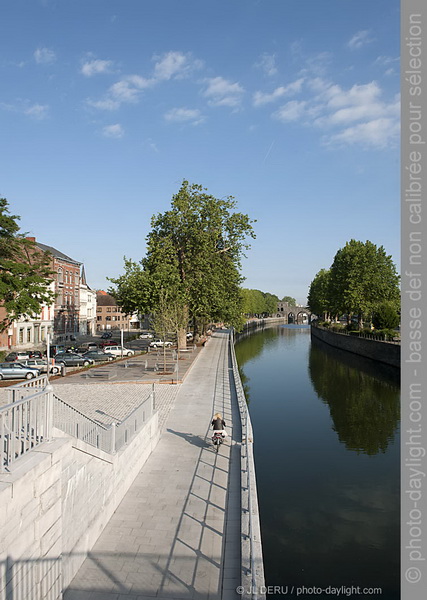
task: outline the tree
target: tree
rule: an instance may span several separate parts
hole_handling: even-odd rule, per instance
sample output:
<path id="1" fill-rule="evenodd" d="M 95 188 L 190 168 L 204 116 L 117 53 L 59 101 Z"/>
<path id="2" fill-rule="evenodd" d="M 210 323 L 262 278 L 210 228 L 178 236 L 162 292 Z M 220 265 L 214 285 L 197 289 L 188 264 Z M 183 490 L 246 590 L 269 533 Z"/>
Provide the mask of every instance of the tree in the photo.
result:
<path id="1" fill-rule="evenodd" d="M 296 299 L 289 296 L 285 296 L 282 298 L 282 302 L 286 302 L 287 303 L 291 306 L 295 306 L 296 304 Z"/>
<path id="2" fill-rule="evenodd" d="M 380 329 L 394 329 L 398 326 L 400 321 L 400 317 L 396 308 L 395 303 L 388 301 L 384 301 L 377 306 L 374 311 L 373 318 L 373 324 L 375 328 Z"/>
<path id="3" fill-rule="evenodd" d="M 54 298 L 54 294 L 49 288 L 52 280 L 51 261 L 49 254 L 41 251 L 33 241 L 25 238 L 25 234 L 20 234 L 17 221 L 21 217 L 14 215 L 10 215 L 7 200 L 1 197 L 0 202 L 0 302 L 6 310 L 6 317 L 0 321 L 0 330 L 4 330 L 14 321 L 25 315 L 34 316 L 39 314 L 43 305 L 52 302 Z"/>
<path id="4" fill-rule="evenodd" d="M 111 279 L 117 289 L 112 292 L 125 311 L 153 312 L 157 310 L 161 291 L 168 290 L 168 296 L 173 297 L 183 314 L 187 314 L 193 323 L 195 331 L 199 328 L 203 331 L 209 321 L 222 321 L 237 327 L 241 325 L 242 304 L 240 263 L 244 250 L 249 248 L 245 238 L 254 236 L 252 222 L 246 214 L 232 212 L 236 205 L 234 198 L 218 199 L 208 194 L 201 186 L 184 180 L 179 192 L 173 196 L 170 210 L 153 216 L 151 223 L 152 228 L 147 237 L 147 254 L 138 264 L 125 260 L 126 274 L 117 279 Z M 185 327 L 179 331 L 178 346 L 185 344 Z M 129 290 L 132 297 L 125 297 Z"/>
<path id="5" fill-rule="evenodd" d="M 310 285 L 308 296 L 308 306 L 311 312 L 324 319 L 328 319 L 330 310 L 329 299 L 330 271 L 322 268 L 316 275 Z"/>
<path id="6" fill-rule="evenodd" d="M 359 328 L 362 328 L 364 317 L 372 314 L 378 304 L 383 301 L 390 301 L 398 305 L 400 296 L 399 285 L 399 277 L 391 257 L 387 255 L 383 247 L 378 247 L 370 241 L 362 242 L 353 239 L 336 253 L 330 272 L 329 300 L 332 311 L 336 314 L 346 313 L 349 319 L 353 314 L 358 316 Z"/>

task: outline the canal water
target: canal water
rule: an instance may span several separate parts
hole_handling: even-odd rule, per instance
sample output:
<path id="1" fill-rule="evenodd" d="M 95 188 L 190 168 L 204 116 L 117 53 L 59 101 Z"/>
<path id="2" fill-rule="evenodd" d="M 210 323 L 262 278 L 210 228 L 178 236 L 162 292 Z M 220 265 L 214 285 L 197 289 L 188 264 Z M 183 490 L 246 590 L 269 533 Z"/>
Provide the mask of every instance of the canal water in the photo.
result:
<path id="1" fill-rule="evenodd" d="M 350 597 L 369 598 L 380 597 L 384 600 L 397 600 L 400 596 L 400 452 L 399 448 L 400 404 L 398 370 L 330 347 L 317 340 L 310 341 L 309 326 L 277 326 L 258 331 L 239 341 L 236 346 L 236 354 L 254 428 L 254 446 L 266 583 L 269 599 L 286 597 L 313 598 Z"/>

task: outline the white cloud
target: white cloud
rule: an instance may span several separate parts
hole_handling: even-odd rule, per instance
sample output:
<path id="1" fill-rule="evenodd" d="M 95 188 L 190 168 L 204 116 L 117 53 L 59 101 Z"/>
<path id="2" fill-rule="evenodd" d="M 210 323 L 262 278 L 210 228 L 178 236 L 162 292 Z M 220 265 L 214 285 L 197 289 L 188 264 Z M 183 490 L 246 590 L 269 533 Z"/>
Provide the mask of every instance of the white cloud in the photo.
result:
<path id="1" fill-rule="evenodd" d="M 124 131 L 121 125 L 119 124 L 112 124 L 114 125 L 105 126 L 102 131 L 103 135 L 106 137 L 118 139 L 123 137 L 124 135 Z"/>
<path id="2" fill-rule="evenodd" d="M 25 115 L 33 118 L 37 120 L 41 120 L 45 119 L 48 115 L 49 107 L 48 105 L 34 104 L 30 104 L 29 101 L 25 101 L 20 100 L 16 104 L 12 104 L 0 103 L 0 109 Z"/>
<path id="3" fill-rule="evenodd" d="M 338 133 L 330 136 L 328 143 L 349 144 L 353 145 L 355 144 L 382 149 L 391 146 L 397 145 L 400 133 L 400 126 L 398 120 L 386 118 L 381 118 L 362 123 L 349 127 Z"/>
<path id="4" fill-rule="evenodd" d="M 264 71 L 266 75 L 271 77 L 278 73 L 278 70 L 276 66 L 276 55 L 274 54 L 263 53 L 258 61 L 255 63 L 255 67 L 259 68 Z"/>
<path id="5" fill-rule="evenodd" d="M 184 54 L 183 52 L 172 51 L 159 56 L 154 56 L 153 59 L 155 61 L 154 74 L 154 78 L 160 81 L 175 78 L 181 78 L 188 77 L 194 70 L 198 70 L 203 66 L 203 62 L 192 57 L 191 53 Z"/>
<path id="6" fill-rule="evenodd" d="M 54 51 L 50 49 L 44 47 L 42 48 L 37 48 L 34 53 L 34 58 L 37 64 L 49 64 L 55 62 L 56 58 L 56 55 Z"/>
<path id="7" fill-rule="evenodd" d="M 96 101 L 89 99 L 87 100 L 87 104 L 95 108 L 103 110 L 117 110 L 124 103 L 138 103 L 142 91 L 154 85 L 155 81 L 151 79 L 146 79 L 138 75 L 130 75 L 121 79 L 110 87 L 107 94 L 103 99 Z"/>
<path id="8" fill-rule="evenodd" d="M 108 60 L 104 60 L 94 59 L 95 60 L 88 61 L 84 63 L 81 69 L 81 73 L 87 77 L 90 77 L 96 74 L 100 74 L 107 73 L 111 72 L 112 65 L 113 65 L 112 61 Z"/>
<path id="9" fill-rule="evenodd" d="M 305 101 L 291 101 L 281 107 L 274 113 L 273 112 L 273 117 L 283 122 L 297 121 L 305 114 L 307 102 Z"/>
<path id="10" fill-rule="evenodd" d="M 178 108 L 174 108 L 167 112 L 164 116 L 165 120 L 172 122 L 191 122 L 191 124 L 196 125 L 200 124 L 205 121 L 205 117 L 202 114 L 199 109 Z"/>
<path id="11" fill-rule="evenodd" d="M 225 106 L 236 107 L 240 105 L 242 96 L 244 92 L 244 90 L 239 83 L 233 83 L 221 77 L 212 78 L 206 79 L 207 87 L 203 93 L 203 95 L 209 99 L 209 104 L 213 106 Z"/>
<path id="12" fill-rule="evenodd" d="M 374 38 L 372 38 L 369 30 L 361 30 L 352 37 L 347 44 L 349 48 L 353 50 L 361 48 L 361 47 L 370 43 L 374 41 Z"/>
<path id="13" fill-rule="evenodd" d="M 302 85 L 305 79 L 301 78 L 291 83 L 286 86 L 281 86 L 277 88 L 271 93 L 265 93 L 258 91 L 254 93 L 253 100 L 253 104 L 255 107 L 264 105 L 275 101 L 287 95 L 292 95 L 297 93 L 301 91 Z"/>

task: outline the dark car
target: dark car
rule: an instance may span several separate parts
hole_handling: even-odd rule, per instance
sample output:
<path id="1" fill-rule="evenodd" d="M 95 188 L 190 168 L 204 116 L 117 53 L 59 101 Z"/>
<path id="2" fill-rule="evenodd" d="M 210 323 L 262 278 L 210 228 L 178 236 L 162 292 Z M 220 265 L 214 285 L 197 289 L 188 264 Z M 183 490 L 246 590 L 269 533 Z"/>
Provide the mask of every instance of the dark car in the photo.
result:
<path id="1" fill-rule="evenodd" d="M 101 335 L 101 339 L 110 339 L 112 337 L 112 333 L 110 332 L 105 332 Z"/>
<path id="2" fill-rule="evenodd" d="M 43 355 L 41 351 L 35 350 L 34 351 L 30 351 L 30 358 L 33 359 L 42 359 L 43 357 Z"/>
<path id="3" fill-rule="evenodd" d="M 31 379 L 39 376 L 40 374 L 39 369 L 28 367 L 18 362 L 8 361 L 10 362 L 0 363 L 0 379 Z"/>
<path id="4" fill-rule="evenodd" d="M 55 355 L 55 364 L 59 365 L 72 366 L 88 366 L 95 363 L 92 359 L 87 357 L 83 357 L 82 355 L 70 352 L 61 352 Z"/>
<path id="5" fill-rule="evenodd" d="M 98 351 L 99 349 L 97 344 L 92 342 L 87 342 L 89 343 L 84 343 L 80 345 L 75 349 L 74 348 L 75 353 L 79 354 L 83 354 L 88 352 L 91 351 Z"/>
<path id="6" fill-rule="evenodd" d="M 109 354 L 100 350 L 98 351 L 90 351 L 86 352 L 81 356 L 91 359 L 96 363 L 97 362 L 102 362 L 115 360 L 115 357 L 111 354 Z"/>

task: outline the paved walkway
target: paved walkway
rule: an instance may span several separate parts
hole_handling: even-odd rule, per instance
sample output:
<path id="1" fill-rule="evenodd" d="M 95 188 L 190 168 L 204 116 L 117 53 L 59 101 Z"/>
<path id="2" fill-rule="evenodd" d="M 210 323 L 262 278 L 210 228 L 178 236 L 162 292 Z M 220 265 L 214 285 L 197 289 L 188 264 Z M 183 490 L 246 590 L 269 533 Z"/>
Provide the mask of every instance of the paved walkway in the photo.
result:
<path id="1" fill-rule="evenodd" d="M 235 589 L 240 583 L 240 458 L 239 445 L 241 437 L 238 409 L 229 380 L 228 334 L 217 332 L 202 351 L 179 389 L 177 397 L 171 408 L 159 443 L 146 463 L 64 595 L 64 600 L 110 600 L 187 599 L 192 598 L 226 600 L 238 598 Z M 210 422 L 213 412 L 222 412 L 227 423 L 229 437 L 217 455 L 213 450 L 210 443 Z"/>

